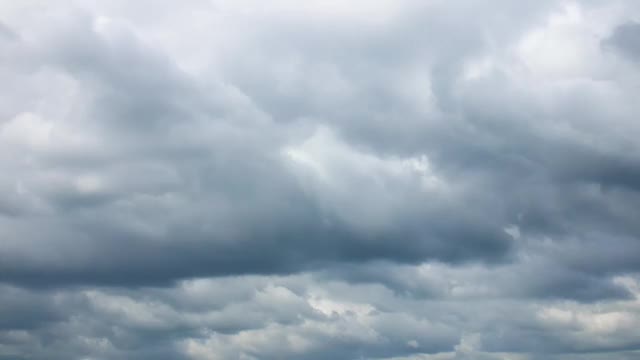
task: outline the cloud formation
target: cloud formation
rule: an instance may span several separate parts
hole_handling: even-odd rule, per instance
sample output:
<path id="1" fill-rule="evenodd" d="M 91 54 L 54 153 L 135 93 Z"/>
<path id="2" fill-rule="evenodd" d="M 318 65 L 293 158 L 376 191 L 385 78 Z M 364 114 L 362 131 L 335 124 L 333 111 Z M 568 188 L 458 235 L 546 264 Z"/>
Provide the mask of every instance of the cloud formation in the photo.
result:
<path id="1" fill-rule="evenodd" d="M 633 359 L 640 351 L 638 294 L 640 263 L 640 159 L 637 90 L 640 80 L 640 7 L 634 1 L 477 1 L 472 4 L 459 1 L 273 1 L 91 1 L 0 3 L 0 348 L 0 359 L 362 359 Z"/>

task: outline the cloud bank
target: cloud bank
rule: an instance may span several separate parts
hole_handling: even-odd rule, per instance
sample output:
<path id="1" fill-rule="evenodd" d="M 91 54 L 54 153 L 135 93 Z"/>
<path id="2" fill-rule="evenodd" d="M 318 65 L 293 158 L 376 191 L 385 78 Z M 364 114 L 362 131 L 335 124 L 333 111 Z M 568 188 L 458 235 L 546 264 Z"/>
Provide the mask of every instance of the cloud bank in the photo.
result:
<path id="1" fill-rule="evenodd" d="M 640 5 L 633 1 L 392 1 L 185 1 L 42 1 L 0 2 L 0 359 L 565 359 L 634 359 L 640 356 L 640 243 L 640 106 L 635 98 L 640 81 Z"/>

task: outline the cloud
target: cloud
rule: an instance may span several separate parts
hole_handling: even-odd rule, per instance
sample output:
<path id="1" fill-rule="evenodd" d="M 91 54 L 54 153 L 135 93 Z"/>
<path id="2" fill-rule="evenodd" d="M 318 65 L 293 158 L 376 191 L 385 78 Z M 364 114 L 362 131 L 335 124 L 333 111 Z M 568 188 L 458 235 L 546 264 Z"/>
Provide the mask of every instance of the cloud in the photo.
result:
<path id="1" fill-rule="evenodd" d="M 323 2 L 190 1 L 179 6 L 169 1 L 111 2 L 64 1 L 54 4 L 36 1 L 0 6 L 0 217 L 0 358 L 118 359 L 173 358 L 197 359 L 362 358 L 484 359 L 593 358 L 596 353 L 632 359 L 640 343 L 631 331 L 637 324 L 640 165 L 637 114 L 638 6 L 630 1 L 542 1 L 526 4 L 509 1 L 450 2 L 437 1 Z"/>
<path id="2" fill-rule="evenodd" d="M 638 39 L 640 38 L 640 24 L 633 22 L 622 24 L 616 27 L 610 37 L 604 41 L 604 45 L 612 47 L 623 55 L 633 61 L 640 59 L 640 43 Z"/>
<path id="3" fill-rule="evenodd" d="M 16 328 L 14 324 L 3 322 L 0 335 L 3 340 L 2 355 L 21 354 L 37 358 L 64 358 L 68 356 L 87 356 L 101 358 L 148 358 L 162 354 L 168 358 L 274 358 L 290 357 L 314 359 L 330 355 L 339 358 L 443 358 L 448 359 L 517 357 L 539 352 L 539 346 L 545 344 L 544 354 L 550 357 L 594 351 L 631 351 L 639 345 L 633 331 L 639 320 L 637 305 L 638 282 L 630 277 L 615 278 L 616 282 L 634 294 L 633 298 L 610 301 L 604 309 L 602 303 L 584 304 L 571 301 L 558 302 L 545 300 L 536 302 L 478 295 L 472 301 L 463 292 L 453 292 L 437 299 L 411 298 L 395 292 L 379 284 L 356 284 L 338 280 L 329 280 L 316 274 L 301 274 L 292 276 L 247 276 L 235 278 L 215 278 L 184 281 L 172 287 L 127 289 L 113 288 L 38 290 L 22 290 L 4 286 L 3 308 L 12 311 L 36 305 L 35 300 L 52 299 L 39 305 L 50 314 L 26 328 Z M 19 297 L 24 303 L 11 302 Z"/>
<path id="4" fill-rule="evenodd" d="M 290 127 L 276 123 L 239 90 L 215 80 L 204 84 L 182 71 L 166 57 L 147 48 L 124 28 L 109 29 L 102 21 L 98 30 L 89 27 L 91 20 L 81 12 L 78 21 L 47 33 L 39 61 L 49 64 L 84 105 L 79 110 L 69 109 L 68 118 L 48 119 L 42 114 L 21 112 L 2 126 L 8 152 L 25 151 L 37 165 L 29 167 L 8 159 L 9 164 L 20 167 L 16 184 L 43 206 L 36 219 L 21 217 L 7 222 L 7 237 L 20 237 L 25 244 L 6 249 L 2 277 L 7 281 L 42 283 L 68 282 L 143 283 L 167 282 L 191 276 L 240 274 L 251 272 L 287 272 L 307 269 L 318 263 L 385 258 L 400 262 L 416 262 L 428 259 L 497 261 L 509 251 L 509 241 L 496 222 L 473 213 L 455 216 L 456 208 L 420 205 L 416 200 L 421 197 L 425 203 L 441 197 L 429 182 L 438 182 L 437 175 L 427 174 L 426 156 L 390 158 L 353 149 L 320 127 L 298 150 L 295 138 L 303 135 L 294 129 L 292 135 L 280 135 Z M 361 169 L 348 175 L 340 169 L 326 170 L 330 189 L 304 190 L 317 180 L 295 176 L 299 169 L 316 161 L 333 162 L 317 166 L 337 166 L 339 159 L 313 159 L 326 140 L 346 167 Z M 33 233 L 29 224 L 40 221 L 52 230 L 46 234 Z M 354 218 L 356 209 L 345 208 L 348 202 L 372 210 Z M 29 248 L 49 245 L 51 249 L 36 257 Z M 455 201 L 455 191 L 437 202 Z M 372 181 L 369 189 L 356 184 Z M 127 255 L 118 255 L 126 247 Z"/>

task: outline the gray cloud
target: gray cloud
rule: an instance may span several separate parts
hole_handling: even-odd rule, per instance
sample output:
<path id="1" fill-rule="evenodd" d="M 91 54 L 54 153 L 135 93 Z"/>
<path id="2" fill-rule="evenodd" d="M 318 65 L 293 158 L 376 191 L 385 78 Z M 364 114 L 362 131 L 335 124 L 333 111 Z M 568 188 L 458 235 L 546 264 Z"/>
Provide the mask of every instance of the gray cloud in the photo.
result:
<path id="1" fill-rule="evenodd" d="M 610 37 L 606 39 L 603 43 L 606 47 L 610 46 L 625 56 L 634 61 L 638 61 L 640 58 L 640 24 L 633 22 L 622 24 L 616 27 Z"/>
<path id="2" fill-rule="evenodd" d="M 630 1 L 448 2 L 393 1 L 340 3 L 277 1 L 266 5 L 255 1 L 125 2 L 124 1 L 0 4 L 0 240 L 0 358 L 63 359 L 221 359 L 361 359 L 556 359 L 633 358 L 638 350 L 638 263 L 640 164 L 637 117 L 638 6 Z"/>

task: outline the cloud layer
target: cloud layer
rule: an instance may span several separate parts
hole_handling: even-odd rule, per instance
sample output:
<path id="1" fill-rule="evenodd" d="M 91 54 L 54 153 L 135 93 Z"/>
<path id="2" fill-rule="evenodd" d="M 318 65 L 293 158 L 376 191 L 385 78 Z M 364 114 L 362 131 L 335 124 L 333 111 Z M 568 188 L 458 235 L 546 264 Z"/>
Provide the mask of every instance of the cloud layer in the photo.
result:
<path id="1" fill-rule="evenodd" d="M 97 1 L 25 1 L 0 5 L 0 359 L 531 359 L 634 359 L 640 350 L 640 337 L 633 332 L 640 324 L 640 159 L 637 90 L 640 83 L 640 6 L 633 1 L 432 1 L 273 1 Z"/>

